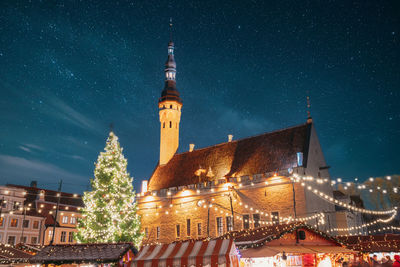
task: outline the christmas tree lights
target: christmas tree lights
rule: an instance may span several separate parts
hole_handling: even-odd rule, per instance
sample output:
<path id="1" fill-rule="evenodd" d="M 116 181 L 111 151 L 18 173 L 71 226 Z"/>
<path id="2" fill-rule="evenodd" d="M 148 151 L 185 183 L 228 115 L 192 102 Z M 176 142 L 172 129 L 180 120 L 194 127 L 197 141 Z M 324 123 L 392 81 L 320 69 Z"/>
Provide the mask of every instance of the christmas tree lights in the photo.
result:
<path id="1" fill-rule="evenodd" d="M 94 172 L 95 178 L 91 180 L 92 191 L 84 193 L 83 199 L 85 206 L 82 210 L 82 217 L 79 221 L 78 226 L 77 240 L 81 243 L 133 242 L 138 248 L 140 246 L 143 236 L 141 232 L 140 218 L 137 214 L 137 205 L 135 201 L 135 194 L 132 184 L 132 179 L 127 171 L 127 161 L 124 157 L 117 136 L 111 131 L 106 143 L 105 151 L 101 152 L 96 163 Z"/>

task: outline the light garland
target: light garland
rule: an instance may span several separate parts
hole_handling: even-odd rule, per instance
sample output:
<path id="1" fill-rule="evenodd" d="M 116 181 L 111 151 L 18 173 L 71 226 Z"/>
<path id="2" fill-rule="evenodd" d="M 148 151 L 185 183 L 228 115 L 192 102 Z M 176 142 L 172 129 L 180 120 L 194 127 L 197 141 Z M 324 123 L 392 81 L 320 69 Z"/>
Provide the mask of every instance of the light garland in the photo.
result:
<path id="1" fill-rule="evenodd" d="M 379 223 L 388 223 L 394 219 L 396 219 L 395 218 L 397 214 L 395 213 L 388 218 L 386 219 L 379 219 L 372 221 L 374 222 L 365 223 L 361 225 L 353 227 L 343 228 L 333 228 L 329 230 L 327 230 L 327 232 L 342 231 L 340 232 L 347 231 L 358 230 L 363 228 L 365 227 L 369 227 L 375 225 Z"/>
<path id="2" fill-rule="evenodd" d="M 294 175 L 288 178 L 293 182 L 299 183 L 308 190 L 310 191 L 324 200 L 332 204 L 340 206 L 344 208 L 358 212 L 375 215 L 382 215 L 393 214 L 397 213 L 397 207 L 390 210 L 382 211 L 378 211 L 365 209 L 353 206 L 336 199 L 317 189 L 312 187 L 311 185 L 306 185 L 305 181 L 315 181 L 314 177 L 306 176 L 303 177 L 298 175 Z M 329 179 L 318 179 L 319 183 L 326 183 Z M 264 181 L 264 186 L 269 186 L 270 184 Z M 244 188 L 241 186 L 234 190 L 240 190 Z M 169 207 L 171 208 L 175 205 L 170 203 Z M 200 190 L 197 188 L 197 192 L 199 195 Z M 256 186 L 252 182 L 250 186 Z M 175 204 L 176 205 L 180 205 L 183 203 Z M 159 208 L 163 208 L 161 205 Z M 161 199 L 164 197 L 160 197 Z M 188 196 L 191 197 L 193 196 Z"/>
<path id="3" fill-rule="evenodd" d="M 330 183 L 331 186 L 339 184 L 343 185 L 343 189 L 345 190 L 349 190 L 350 188 L 354 186 L 354 189 L 361 190 L 367 190 L 371 193 L 375 191 L 379 191 L 383 194 L 387 194 L 390 192 L 389 188 L 385 188 L 380 186 L 374 186 L 366 184 L 365 183 L 367 182 L 371 182 L 375 181 L 375 178 L 371 177 L 366 181 L 363 183 L 359 184 L 357 184 L 358 178 L 354 178 L 354 182 L 345 182 L 340 178 L 335 179 L 337 180 L 330 180 L 326 178 L 315 178 L 311 176 L 300 176 L 296 174 L 292 174 L 296 179 L 300 179 L 304 181 L 313 181 L 319 184 L 325 184 Z M 395 193 L 399 193 L 400 191 L 399 187 L 392 187 L 392 192 Z M 385 176 L 386 181 L 390 181 L 392 180 L 392 176 Z"/>
<path id="4" fill-rule="evenodd" d="M 393 213 L 397 213 L 397 207 L 394 207 L 393 209 L 382 211 L 369 210 L 367 209 L 356 207 L 338 200 L 315 188 L 310 185 L 307 185 L 303 182 L 301 182 L 301 186 L 305 187 L 307 190 L 313 193 L 322 199 L 332 204 L 340 206 L 344 208 L 358 212 L 367 214 L 380 215 L 384 215 Z"/>

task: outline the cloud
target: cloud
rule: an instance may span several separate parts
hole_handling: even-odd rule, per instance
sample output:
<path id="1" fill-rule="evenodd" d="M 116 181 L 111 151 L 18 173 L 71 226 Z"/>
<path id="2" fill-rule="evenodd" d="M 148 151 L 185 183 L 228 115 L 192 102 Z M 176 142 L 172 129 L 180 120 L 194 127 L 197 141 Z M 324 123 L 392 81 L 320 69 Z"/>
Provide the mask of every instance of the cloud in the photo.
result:
<path id="1" fill-rule="evenodd" d="M 29 153 L 33 152 L 28 148 L 24 146 L 19 146 L 20 149 Z"/>
<path id="2" fill-rule="evenodd" d="M 34 144 L 24 144 L 24 146 L 32 149 L 41 151 L 45 151 L 46 150 L 42 147 Z"/>
<path id="3" fill-rule="evenodd" d="M 48 98 L 49 107 L 46 112 L 49 115 L 58 119 L 60 119 L 86 130 L 90 130 L 97 133 L 101 133 L 101 127 L 93 120 L 82 114 L 60 99 L 54 96 Z"/>
<path id="4" fill-rule="evenodd" d="M 4 176 L 0 178 L 4 182 L 14 182 L 30 180 L 39 179 L 43 182 L 52 182 L 57 181 L 61 179 L 67 180 L 71 182 L 85 183 L 88 181 L 88 177 L 85 177 L 62 169 L 52 164 L 47 163 L 35 160 L 26 159 L 26 158 L 12 156 L 8 155 L 0 154 L 0 167 Z"/>
<path id="5" fill-rule="evenodd" d="M 81 156 L 77 155 L 68 155 L 70 156 L 66 156 L 73 159 L 78 160 L 86 161 L 86 159 Z"/>

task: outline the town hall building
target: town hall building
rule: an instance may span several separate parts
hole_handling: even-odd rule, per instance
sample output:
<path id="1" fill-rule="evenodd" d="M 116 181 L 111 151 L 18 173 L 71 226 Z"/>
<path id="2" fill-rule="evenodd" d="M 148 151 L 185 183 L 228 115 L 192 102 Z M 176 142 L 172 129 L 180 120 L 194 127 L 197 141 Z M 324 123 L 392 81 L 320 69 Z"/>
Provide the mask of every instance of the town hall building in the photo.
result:
<path id="1" fill-rule="evenodd" d="M 137 200 L 143 228 L 145 233 L 144 244 L 157 243 L 165 243 L 179 240 L 203 238 L 220 236 L 229 231 L 254 228 L 265 225 L 296 221 L 303 221 L 322 230 L 326 230 L 336 226 L 335 217 L 335 206 L 317 196 L 316 191 L 307 190 L 307 186 L 294 181 L 293 175 L 312 177 L 321 181 L 312 186 L 332 198 L 333 192 L 327 165 L 318 138 L 314 124 L 310 115 L 305 122 L 295 126 L 234 141 L 230 134 L 226 142 L 196 149 L 192 143 L 188 152 L 178 153 L 180 121 L 183 103 L 176 85 L 176 63 L 174 57 L 174 44 L 171 40 L 168 45 L 168 58 L 165 68 L 165 85 L 158 102 L 160 126 L 160 152 L 159 161 L 150 179 L 142 183 L 142 191 L 138 196 Z"/>

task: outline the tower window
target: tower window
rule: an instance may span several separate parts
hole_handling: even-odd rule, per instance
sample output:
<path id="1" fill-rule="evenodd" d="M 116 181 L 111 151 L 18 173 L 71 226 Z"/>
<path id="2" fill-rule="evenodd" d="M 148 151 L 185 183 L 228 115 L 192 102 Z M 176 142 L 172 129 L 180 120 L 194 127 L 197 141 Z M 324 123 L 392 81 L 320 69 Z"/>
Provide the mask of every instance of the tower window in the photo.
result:
<path id="1" fill-rule="evenodd" d="M 172 107 L 174 106 L 170 105 L 170 109 L 174 108 Z"/>
<path id="2" fill-rule="evenodd" d="M 163 122 L 163 128 L 165 128 L 165 122 Z"/>
<path id="3" fill-rule="evenodd" d="M 172 128 L 172 121 L 170 121 L 170 128 Z"/>

